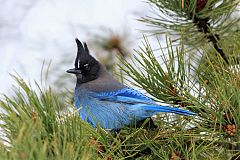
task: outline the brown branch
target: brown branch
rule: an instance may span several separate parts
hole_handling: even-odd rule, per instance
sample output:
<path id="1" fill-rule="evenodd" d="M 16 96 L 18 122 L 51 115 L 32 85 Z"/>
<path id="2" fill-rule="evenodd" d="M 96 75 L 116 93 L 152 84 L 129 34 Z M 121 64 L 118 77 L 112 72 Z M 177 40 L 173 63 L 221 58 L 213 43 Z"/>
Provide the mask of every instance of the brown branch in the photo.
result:
<path id="1" fill-rule="evenodd" d="M 219 47 L 218 43 L 220 40 L 220 38 L 218 34 L 211 34 L 210 29 L 209 31 L 210 26 L 209 22 L 209 18 L 206 18 L 202 19 L 195 16 L 194 17 L 194 24 L 200 29 L 197 31 L 202 32 L 206 35 L 205 37 L 210 41 L 208 42 L 212 42 L 213 45 L 216 50 L 226 63 L 229 64 L 228 58 L 227 57 L 223 50 Z M 212 35 L 207 35 L 210 34 Z"/>

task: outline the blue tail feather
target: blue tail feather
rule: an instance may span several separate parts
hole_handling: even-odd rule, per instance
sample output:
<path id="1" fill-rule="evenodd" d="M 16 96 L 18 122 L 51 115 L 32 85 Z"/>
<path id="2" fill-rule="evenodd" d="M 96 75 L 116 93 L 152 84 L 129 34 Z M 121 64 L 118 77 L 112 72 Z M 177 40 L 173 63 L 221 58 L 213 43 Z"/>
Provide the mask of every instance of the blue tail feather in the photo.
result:
<path id="1" fill-rule="evenodd" d="M 131 109 L 141 109 L 147 111 L 160 112 L 173 113 L 182 115 L 186 116 L 195 115 L 197 114 L 190 111 L 183 109 L 170 107 L 168 106 L 152 105 L 146 105 L 140 104 L 142 105 L 135 106 Z"/>

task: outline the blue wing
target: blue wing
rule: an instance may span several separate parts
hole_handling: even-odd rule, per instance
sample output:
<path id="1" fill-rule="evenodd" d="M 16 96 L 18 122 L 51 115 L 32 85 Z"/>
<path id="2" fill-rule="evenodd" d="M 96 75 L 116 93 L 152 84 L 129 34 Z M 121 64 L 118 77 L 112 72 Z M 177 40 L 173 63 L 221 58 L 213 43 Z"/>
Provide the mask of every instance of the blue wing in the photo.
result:
<path id="1" fill-rule="evenodd" d="M 95 94 L 94 97 L 100 99 L 98 100 L 112 101 L 121 103 L 125 103 L 134 104 L 139 103 L 152 104 L 156 104 L 153 100 L 148 97 L 144 95 L 140 92 L 131 88 L 123 88 L 123 89 L 115 91 L 109 92 L 103 92 Z"/>
<path id="2" fill-rule="evenodd" d="M 195 115 L 195 113 L 183 109 L 170 107 L 168 106 L 163 106 L 159 105 L 151 99 L 140 92 L 131 88 L 125 88 L 123 89 L 111 92 L 107 92 L 97 93 L 94 97 L 102 101 L 110 101 L 116 103 L 120 103 L 129 104 L 128 107 L 128 109 L 137 111 L 139 112 L 140 110 L 145 112 L 145 114 L 141 113 L 144 118 L 144 114 L 147 117 L 152 116 L 152 114 L 156 114 L 158 112 L 163 112 L 179 114 L 184 115 Z"/>

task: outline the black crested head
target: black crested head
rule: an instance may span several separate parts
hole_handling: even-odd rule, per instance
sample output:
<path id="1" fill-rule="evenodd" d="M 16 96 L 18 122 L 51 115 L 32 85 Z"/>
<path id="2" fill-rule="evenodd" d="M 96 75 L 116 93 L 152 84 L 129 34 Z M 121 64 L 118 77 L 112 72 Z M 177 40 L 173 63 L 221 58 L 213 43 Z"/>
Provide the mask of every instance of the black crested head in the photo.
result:
<path id="1" fill-rule="evenodd" d="M 77 77 L 77 82 L 80 83 L 85 83 L 96 79 L 98 76 L 100 68 L 100 65 L 98 61 L 90 55 L 89 50 L 86 43 L 84 41 L 83 45 L 76 37 L 76 41 L 78 49 L 77 54 L 74 65 L 75 65 L 75 68 L 67 70 L 68 73 L 71 73 L 76 75 Z"/>

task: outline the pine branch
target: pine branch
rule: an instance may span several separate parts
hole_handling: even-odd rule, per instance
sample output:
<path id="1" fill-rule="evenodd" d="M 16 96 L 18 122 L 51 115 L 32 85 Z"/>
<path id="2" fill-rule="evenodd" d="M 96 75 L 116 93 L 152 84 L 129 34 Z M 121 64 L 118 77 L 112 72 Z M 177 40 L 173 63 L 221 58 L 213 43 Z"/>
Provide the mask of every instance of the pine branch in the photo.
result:
<path id="1" fill-rule="evenodd" d="M 195 14 L 193 22 L 199 29 L 199 32 L 203 32 L 206 36 L 210 43 L 211 41 L 213 45 L 216 50 L 227 64 L 229 64 L 228 58 L 227 57 L 223 50 L 219 47 L 218 43 L 220 40 L 220 38 L 218 34 L 212 34 L 210 31 L 210 29 L 209 18 L 198 18 Z"/>
<path id="2" fill-rule="evenodd" d="M 206 38 L 210 41 L 208 42 L 212 42 L 213 45 L 216 50 L 227 64 L 229 64 L 228 58 L 227 57 L 223 50 L 223 49 L 220 48 L 218 44 L 220 42 L 220 38 L 218 34 L 214 34 L 209 30 L 212 30 L 210 25 L 209 20 L 212 18 L 210 17 L 211 16 L 202 18 L 197 14 L 202 10 L 203 10 L 206 5 L 208 2 L 208 0 L 197 0 L 196 9 L 196 14 L 194 14 L 191 12 L 190 11 L 190 15 L 194 15 L 193 19 L 193 23 L 200 29 L 197 31 L 204 33 Z M 187 5 L 189 5 L 189 0 L 186 1 Z M 191 19 L 192 19 L 192 17 L 188 17 Z"/>
<path id="3" fill-rule="evenodd" d="M 147 23 L 154 27 L 149 31 L 155 34 L 161 34 L 166 33 L 180 36 L 174 40 L 180 40 L 181 34 L 183 34 L 183 39 L 185 39 L 185 44 L 190 48 L 198 49 L 200 47 L 207 44 L 204 39 L 207 39 L 209 43 L 210 41 L 217 52 L 223 59 L 229 65 L 229 58 L 227 53 L 220 46 L 222 39 L 226 39 L 230 32 L 233 32 L 231 28 L 234 26 L 236 26 L 240 19 L 239 17 L 231 17 L 239 3 L 239 0 L 233 1 L 209 0 L 186 0 L 182 1 L 178 0 L 171 0 L 167 1 L 161 0 L 149 0 L 149 3 L 154 7 L 156 15 L 154 16 L 143 17 L 140 21 Z M 184 2 L 184 5 L 181 3 Z"/>

